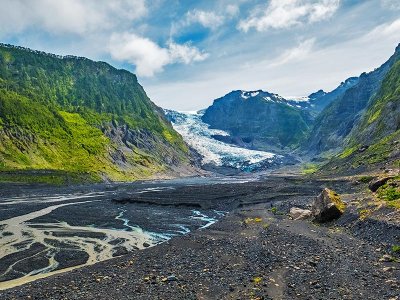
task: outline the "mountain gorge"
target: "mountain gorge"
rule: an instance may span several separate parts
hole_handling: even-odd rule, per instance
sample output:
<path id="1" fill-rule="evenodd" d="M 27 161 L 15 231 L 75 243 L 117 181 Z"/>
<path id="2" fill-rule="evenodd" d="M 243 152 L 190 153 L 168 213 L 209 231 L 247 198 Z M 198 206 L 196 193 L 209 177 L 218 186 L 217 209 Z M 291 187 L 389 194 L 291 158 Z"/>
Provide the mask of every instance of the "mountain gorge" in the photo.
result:
<path id="1" fill-rule="evenodd" d="M 339 164 L 350 169 L 364 161 L 381 161 L 389 156 L 395 160 L 399 153 L 388 149 L 398 149 L 399 113 L 399 70 L 400 46 L 386 63 L 371 72 L 348 78 L 332 91 L 328 92 L 321 90 L 301 98 L 285 97 L 261 90 L 253 91 L 235 90 L 213 101 L 212 105 L 198 114 L 182 114 L 170 111 L 165 112 L 150 101 L 135 75 L 125 70 L 118 70 L 103 62 L 95 62 L 85 58 L 69 56 L 58 56 L 15 46 L 0 44 L 0 180 L 11 180 L 58 182 L 72 181 L 129 180 L 167 174 L 178 176 L 195 172 L 195 165 L 203 160 L 203 167 L 211 165 L 232 168 L 246 172 L 295 163 L 301 160 L 325 161 L 330 157 L 333 169 Z M 198 153 L 193 152 L 192 146 Z"/>
<path id="2" fill-rule="evenodd" d="M 95 62 L 85 58 L 67 56 L 63 57 L 14 46 L 0 44 L 0 164 L 2 180 L 16 180 L 32 175 L 32 180 L 57 181 L 67 178 L 74 180 L 129 180 L 148 177 L 163 172 L 180 172 L 191 168 L 189 150 L 182 138 L 165 118 L 163 111 L 151 102 L 133 74 L 124 70 L 118 70 L 103 62 Z"/>

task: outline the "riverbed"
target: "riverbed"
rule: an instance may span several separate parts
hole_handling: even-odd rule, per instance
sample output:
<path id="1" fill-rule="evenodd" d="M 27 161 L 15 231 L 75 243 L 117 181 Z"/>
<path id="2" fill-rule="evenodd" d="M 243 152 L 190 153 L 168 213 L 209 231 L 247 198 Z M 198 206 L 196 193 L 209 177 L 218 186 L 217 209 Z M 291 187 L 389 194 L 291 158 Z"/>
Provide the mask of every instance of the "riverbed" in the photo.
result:
<path id="1" fill-rule="evenodd" d="M 213 208 L 204 208 L 200 205 L 175 205 L 174 198 L 161 205 L 138 201 L 129 202 L 125 199 L 153 199 L 152 195 L 156 193 L 161 194 L 173 192 L 177 188 L 229 183 L 241 183 L 258 180 L 255 175 L 232 177 L 196 177 L 171 180 L 148 181 L 132 183 L 103 184 L 69 187 L 55 187 L 36 185 L 10 184 L 1 184 L 0 192 L 0 289 L 4 289 L 79 267 L 89 265 L 131 252 L 154 246 L 170 239 L 175 236 L 184 235 L 192 231 L 210 226 L 227 213 L 226 211 Z"/>

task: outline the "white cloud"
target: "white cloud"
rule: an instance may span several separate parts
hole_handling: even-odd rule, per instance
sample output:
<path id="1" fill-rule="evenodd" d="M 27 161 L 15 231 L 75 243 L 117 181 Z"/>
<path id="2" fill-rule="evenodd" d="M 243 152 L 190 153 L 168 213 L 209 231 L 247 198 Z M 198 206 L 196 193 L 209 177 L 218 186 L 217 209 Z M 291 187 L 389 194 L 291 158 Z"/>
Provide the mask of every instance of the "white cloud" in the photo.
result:
<path id="1" fill-rule="evenodd" d="M 271 0 L 267 6 L 259 6 L 251 13 L 250 17 L 239 22 L 238 28 L 243 31 L 246 32 L 253 28 L 259 31 L 265 31 L 269 29 L 284 29 L 303 24 L 314 23 L 330 17 L 335 13 L 339 6 L 341 0 L 319 0 L 315 1 L 309 0 Z"/>
<path id="2" fill-rule="evenodd" d="M 285 64 L 289 62 L 298 61 L 307 58 L 307 57 L 312 51 L 313 47 L 315 43 L 315 38 L 311 38 L 303 41 L 299 43 L 296 47 L 289 49 L 285 51 L 277 58 L 271 63 L 269 65 L 270 67 L 275 66 L 273 67 Z"/>
<path id="3" fill-rule="evenodd" d="M 145 85 L 148 94 L 159 106 L 179 110 L 200 110 L 211 104 L 212 100 L 222 96 L 230 91 L 239 89 L 250 90 L 263 89 L 283 95 L 289 95 L 304 96 L 321 89 L 329 91 L 337 87 L 342 81 L 351 76 L 357 76 L 364 72 L 368 72 L 379 66 L 389 58 L 393 53 L 400 40 L 400 18 L 376 26 L 352 38 L 333 42 L 329 44 L 316 42 L 321 38 L 304 40 L 296 46 L 285 51 L 283 47 L 282 54 L 274 58 L 263 53 L 264 57 L 254 55 L 253 60 L 247 60 L 241 55 L 229 60 L 229 64 L 220 59 L 220 62 L 210 61 L 201 66 L 202 69 L 196 71 L 195 75 L 188 75 L 183 78 L 154 83 L 148 81 Z"/>
<path id="4" fill-rule="evenodd" d="M 161 47 L 149 39 L 132 33 L 116 33 L 112 35 L 110 42 L 109 49 L 113 59 L 121 61 L 128 61 L 136 66 L 136 73 L 141 76 L 150 77 L 156 73 L 161 72 L 166 65 L 177 63 L 181 63 L 188 64 L 192 62 L 201 61 L 207 58 L 208 54 L 203 52 L 189 44 L 177 44 L 173 42 L 169 42 L 165 48 Z"/>
<path id="5" fill-rule="evenodd" d="M 189 24 L 198 23 L 207 28 L 213 29 L 217 28 L 222 25 L 224 21 L 224 17 L 216 14 L 217 13 L 195 9 L 186 13 L 186 24 Z"/>
<path id="6" fill-rule="evenodd" d="M 391 22 L 382 24 L 376 27 L 371 31 L 363 37 L 363 39 L 368 40 L 379 39 L 379 37 L 383 37 L 384 36 L 392 38 L 394 41 L 397 40 L 400 42 L 400 18 Z"/>
<path id="7" fill-rule="evenodd" d="M 198 48 L 194 47 L 189 44 L 177 44 L 173 42 L 169 42 L 168 45 L 171 63 L 180 62 L 186 64 L 190 64 L 191 62 L 202 61 L 206 59 L 209 55 L 208 53 L 201 52 Z"/>
<path id="8" fill-rule="evenodd" d="M 113 1 L 95 0 L 87 0 L 83 1 L 75 0 L 32 0 L 28 1 L 20 0 L 2 0 L 1 3 L 2 8 L 0 12 L 0 33 L 4 35 L 10 33 L 20 32 L 31 29 L 38 29 L 53 34 L 62 34 L 69 33 L 83 35 L 108 29 L 114 28 L 122 24 L 135 20 L 146 14 L 147 10 L 145 4 L 145 0 L 117 0 Z"/>

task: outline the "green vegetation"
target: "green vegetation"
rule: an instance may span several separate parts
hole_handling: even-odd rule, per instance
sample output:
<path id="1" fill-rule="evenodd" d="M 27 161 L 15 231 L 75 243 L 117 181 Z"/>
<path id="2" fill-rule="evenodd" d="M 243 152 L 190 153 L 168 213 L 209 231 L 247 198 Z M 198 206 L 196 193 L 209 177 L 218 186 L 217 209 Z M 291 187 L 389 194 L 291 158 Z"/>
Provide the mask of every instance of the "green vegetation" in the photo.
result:
<path id="1" fill-rule="evenodd" d="M 352 138 L 352 142 L 358 140 L 364 140 L 369 143 L 378 141 L 388 135 L 394 132 L 400 128 L 400 120 L 398 117 L 400 110 L 400 61 L 397 61 L 392 67 L 383 81 L 381 86 L 374 100 L 368 108 L 356 133 Z"/>
<path id="2" fill-rule="evenodd" d="M 318 171 L 319 169 L 319 165 L 311 163 L 307 163 L 302 166 L 302 173 L 305 174 L 312 174 Z"/>
<path id="3" fill-rule="evenodd" d="M 400 209 L 400 176 L 390 180 L 384 185 L 379 188 L 377 192 L 379 198 L 386 201 L 389 206 Z"/>
<path id="4" fill-rule="evenodd" d="M 393 245 L 391 249 L 393 253 L 400 253 L 400 245 Z"/>
<path id="5" fill-rule="evenodd" d="M 344 158 L 348 157 L 356 151 L 359 147 L 360 146 L 355 146 L 348 148 L 344 149 L 344 150 L 339 156 L 340 158 Z"/>
<path id="6" fill-rule="evenodd" d="M 142 87 L 138 84 L 136 76 L 125 70 L 118 70 L 103 62 L 96 62 L 83 58 L 58 56 L 0 44 L 0 181 L 19 181 L 55 183 L 76 182 L 83 180 L 98 181 L 105 177 L 114 180 L 131 180 L 150 176 L 155 173 L 164 171 L 167 167 L 166 159 L 183 162 L 187 160 L 188 149 L 180 136 L 165 119 L 161 110 L 148 99 Z M 121 137 L 115 136 L 118 128 L 141 133 L 141 144 L 134 145 L 135 139 L 128 146 L 121 144 Z M 51 175 L 46 174 L 45 170 L 50 171 Z M 115 159 L 123 161 L 118 164 Z M 26 172 L 21 174 L 18 170 Z"/>

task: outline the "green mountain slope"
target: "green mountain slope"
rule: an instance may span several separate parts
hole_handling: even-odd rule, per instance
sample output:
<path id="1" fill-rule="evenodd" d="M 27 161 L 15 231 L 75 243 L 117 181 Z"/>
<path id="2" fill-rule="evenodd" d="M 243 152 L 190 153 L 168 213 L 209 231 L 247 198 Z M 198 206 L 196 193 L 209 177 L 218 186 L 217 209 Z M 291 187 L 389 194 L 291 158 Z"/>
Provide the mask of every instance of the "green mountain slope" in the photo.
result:
<path id="1" fill-rule="evenodd" d="M 400 58 L 400 44 L 391 58 L 380 67 L 369 73 L 364 73 L 360 76 L 357 84 L 350 88 L 342 95 L 328 105 L 317 117 L 308 138 L 303 144 L 303 150 L 313 155 L 328 151 L 332 151 L 336 152 L 341 150 L 345 145 L 353 129 L 359 122 L 366 108 L 379 89 L 383 80 L 390 69 Z"/>
<path id="2" fill-rule="evenodd" d="M 374 100 L 368 107 L 359 124 L 356 126 L 351 135 L 350 143 L 354 145 L 360 143 L 364 145 L 370 145 L 391 134 L 400 129 L 400 61 L 397 61 L 390 70 L 383 82 Z"/>
<path id="3" fill-rule="evenodd" d="M 390 69 L 384 79 L 380 88 L 369 104 L 359 121 L 353 129 L 343 151 L 332 159 L 324 169 L 336 172 L 353 170 L 354 172 L 365 171 L 379 167 L 387 168 L 400 167 L 400 61 L 397 61 Z"/>
<path id="4" fill-rule="evenodd" d="M 6 180 L 11 171 L 20 170 L 20 174 L 33 170 L 51 170 L 72 175 L 78 178 L 87 177 L 94 179 L 129 180 L 146 177 L 159 172 L 164 172 L 188 163 L 188 150 L 180 135 L 174 131 L 161 110 L 151 102 L 138 82 L 136 76 L 125 70 L 118 70 L 103 62 L 95 62 L 88 59 L 68 56 L 62 57 L 18 47 L 0 44 L 0 168 L 3 172 L 0 179 Z"/>

